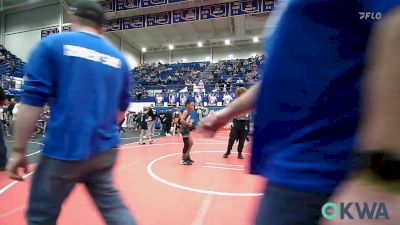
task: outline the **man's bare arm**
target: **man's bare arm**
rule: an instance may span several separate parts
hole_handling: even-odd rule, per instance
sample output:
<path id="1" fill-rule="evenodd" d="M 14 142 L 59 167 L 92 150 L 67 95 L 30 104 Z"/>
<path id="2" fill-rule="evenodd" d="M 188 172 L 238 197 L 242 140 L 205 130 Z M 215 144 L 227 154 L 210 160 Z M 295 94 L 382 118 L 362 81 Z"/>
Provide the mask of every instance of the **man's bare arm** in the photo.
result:
<path id="1" fill-rule="evenodd" d="M 15 142 L 14 147 L 20 149 L 26 149 L 27 144 L 33 132 L 36 127 L 36 123 L 43 109 L 42 107 L 36 107 L 24 104 L 22 104 L 18 106 L 18 116 L 15 127 Z"/>
<path id="2" fill-rule="evenodd" d="M 227 121 L 228 121 L 234 117 L 243 113 L 248 112 L 254 109 L 255 107 L 256 101 L 258 96 L 261 83 L 257 83 L 246 92 L 238 98 L 235 100 L 228 106 L 222 110 L 221 111 L 222 116 L 228 118 Z"/>
<path id="3" fill-rule="evenodd" d="M 377 26 L 372 35 L 368 57 L 366 75 L 361 96 L 363 101 L 362 118 L 358 133 L 358 144 L 357 148 L 363 150 L 383 150 L 395 152 L 400 155 L 400 60 L 400 8 L 397 8 L 388 14 Z"/>

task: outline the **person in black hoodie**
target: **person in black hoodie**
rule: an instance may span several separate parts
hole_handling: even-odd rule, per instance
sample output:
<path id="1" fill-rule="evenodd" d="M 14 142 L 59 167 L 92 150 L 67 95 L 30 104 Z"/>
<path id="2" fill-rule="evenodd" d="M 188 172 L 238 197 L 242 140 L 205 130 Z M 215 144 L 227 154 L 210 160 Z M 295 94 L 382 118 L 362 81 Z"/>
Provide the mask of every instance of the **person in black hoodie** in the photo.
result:
<path id="1" fill-rule="evenodd" d="M 161 136 L 165 136 L 166 134 L 166 114 L 162 108 L 160 112 L 158 115 L 158 117 L 162 126 L 162 129 Z"/>
<path id="2" fill-rule="evenodd" d="M 149 109 L 148 107 L 144 107 L 143 112 L 140 114 L 139 119 L 139 124 L 141 132 L 140 134 L 140 138 L 139 145 L 144 145 L 145 143 L 143 140 L 144 136 L 146 135 L 149 140 L 150 145 L 151 144 L 155 141 L 152 140 L 150 132 L 148 128 L 148 122 L 152 121 L 150 120 L 152 119 L 148 117 L 148 113 Z"/>
<path id="3" fill-rule="evenodd" d="M 120 134 L 124 134 L 126 132 L 122 126 L 125 121 L 125 117 L 119 122 L 118 126 L 119 124 L 119 130 Z"/>
<path id="4" fill-rule="evenodd" d="M 154 108 L 152 107 L 150 107 L 147 114 L 148 118 L 148 126 L 149 132 L 152 138 L 153 136 L 154 138 L 154 133 L 156 121 L 157 117 L 154 111 Z"/>
<path id="5" fill-rule="evenodd" d="M 171 108 L 169 108 L 167 112 L 165 114 L 166 121 L 165 119 L 166 127 L 166 135 L 169 136 L 170 136 L 170 132 L 172 124 L 173 118 L 172 111 L 171 113 Z"/>

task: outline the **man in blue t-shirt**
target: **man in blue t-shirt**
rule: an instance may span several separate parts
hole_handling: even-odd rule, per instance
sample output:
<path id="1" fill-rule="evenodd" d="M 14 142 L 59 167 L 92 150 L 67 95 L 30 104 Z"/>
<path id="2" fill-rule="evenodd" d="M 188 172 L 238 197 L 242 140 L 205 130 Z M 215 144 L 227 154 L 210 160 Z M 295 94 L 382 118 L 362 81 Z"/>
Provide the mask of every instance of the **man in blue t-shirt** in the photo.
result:
<path id="1" fill-rule="evenodd" d="M 356 130 L 360 119 L 360 90 L 361 80 L 366 61 L 367 44 L 374 24 L 379 20 L 384 24 L 391 24 L 394 31 L 384 30 L 382 36 L 388 38 L 375 44 L 381 46 L 392 36 L 397 35 L 397 42 L 393 41 L 393 45 L 398 44 L 397 24 L 387 20 L 400 21 L 399 16 L 385 19 L 389 12 L 400 15 L 394 8 L 400 4 L 400 0 L 318 0 L 312 1 L 301 0 L 297 1 L 282 1 L 280 14 L 275 29 L 264 46 L 268 56 L 262 69 L 263 81 L 256 85 L 226 108 L 208 117 L 201 126 L 202 131 L 211 136 L 234 116 L 255 108 L 257 112 L 254 124 L 255 128 L 252 156 L 252 173 L 264 176 L 268 179 L 268 185 L 255 222 L 260 225 L 316 225 L 321 216 L 321 208 L 350 171 L 366 170 L 370 174 L 393 178 L 393 173 L 378 162 L 384 161 L 397 162 L 400 154 L 396 148 L 388 148 L 383 144 L 377 146 L 372 144 L 366 147 L 355 143 Z M 368 85 L 383 92 L 387 91 L 380 85 L 384 82 L 376 82 Z M 359 146 L 363 146 L 364 152 L 353 156 L 353 150 Z M 400 56 L 385 52 L 380 58 Z M 384 144 L 384 135 L 375 135 Z M 375 76 L 389 71 L 374 71 Z M 397 104 L 394 98 L 386 104 Z M 387 128 L 381 128 L 377 133 L 383 133 Z M 371 173 L 370 168 L 380 168 Z M 398 118 L 398 113 L 391 113 Z M 380 104 L 385 103 L 381 98 Z M 367 128 L 374 129 L 374 125 Z"/>
<path id="2" fill-rule="evenodd" d="M 104 31 L 104 14 L 100 5 L 94 1 L 79 1 L 71 18 L 75 32 L 65 33 L 50 36 L 43 40 L 32 52 L 27 67 L 27 79 L 24 84 L 22 98 L 16 128 L 14 151 L 7 167 L 10 179 L 23 180 L 18 170 L 22 167 L 27 173 L 26 146 L 44 105 L 51 98 L 51 107 L 52 115 L 48 124 L 48 131 L 43 151 L 43 156 L 35 172 L 32 183 L 27 217 L 29 224 L 55 224 L 61 209 L 61 205 L 72 190 L 76 183 L 83 183 L 94 200 L 107 224 L 123 224 L 131 225 L 135 224 L 134 219 L 112 183 L 112 169 L 115 163 L 117 155 L 117 148 L 120 143 L 118 128 L 118 122 L 122 120 L 129 103 L 129 69 L 126 61 L 121 53 L 108 42 L 100 36 Z"/>

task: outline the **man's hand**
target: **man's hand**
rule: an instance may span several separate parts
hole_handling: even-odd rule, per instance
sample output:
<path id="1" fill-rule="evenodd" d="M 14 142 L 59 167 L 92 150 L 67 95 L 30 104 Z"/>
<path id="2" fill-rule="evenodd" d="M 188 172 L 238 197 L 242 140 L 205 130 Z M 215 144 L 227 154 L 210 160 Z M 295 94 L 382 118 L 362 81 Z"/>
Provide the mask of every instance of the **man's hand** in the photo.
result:
<path id="1" fill-rule="evenodd" d="M 224 116 L 223 110 L 221 110 L 214 113 L 211 113 L 200 123 L 199 130 L 204 136 L 209 137 L 213 137 L 217 131 L 221 128 L 227 123 L 229 122 L 230 117 Z"/>
<path id="2" fill-rule="evenodd" d="M 7 167 L 7 171 L 9 178 L 15 180 L 19 181 L 23 181 L 24 179 L 19 173 L 19 168 L 21 168 L 23 169 L 23 173 L 26 174 L 28 173 L 27 162 L 26 156 L 25 153 L 15 152 L 12 155 L 12 156 L 8 162 Z"/>

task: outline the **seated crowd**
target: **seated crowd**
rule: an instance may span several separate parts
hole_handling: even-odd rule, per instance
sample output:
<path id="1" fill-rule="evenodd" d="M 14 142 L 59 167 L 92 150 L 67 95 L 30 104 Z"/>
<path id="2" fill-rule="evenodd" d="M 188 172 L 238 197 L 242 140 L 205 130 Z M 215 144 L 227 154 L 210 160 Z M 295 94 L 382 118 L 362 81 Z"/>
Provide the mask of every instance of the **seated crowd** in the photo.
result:
<path id="1" fill-rule="evenodd" d="M 149 64 L 142 64 L 137 67 L 133 70 L 133 75 L 136 82 L 135 83 L 143 86 L 156 85 L 182 84 L 189 79 L 191 80 L 200 79 L 202 75 L 202 71 L 208 66 L 209 62 L 200 62 L 198 63 L 189 63 L 167 64 L 155 63 Z"/>
<path id="2" fill-rule="evenodd" d="M 4 46 L 0 44 L 0 72 L 1 76 L 0 83 L 1 81 L 1 86 L 4 90 L 13 89 L 15 88 L 16 84 L 15 79 L 14 81 L 13 77 L 18 77 L 22 78 L 24 75 L 24 67 L 26 63 L 25 63 L 20 59 L 7 50 Z"/>
<path id="3" fill-rule="evenodd" d="M 164 100 L 170 102 L 170 93 L 165 93 L 167 89 L 177 91 L 182 89 L 190 95 L 198 92 L 212 96 L 224 96 L 226 92 L 231 92 L 234 88 L 243 86 L 247 87 L 256 83 L 260 78 L 258 71 L 263 61 L 264 56 L 256 56 L 251 58 L 246 59 L 226 60 L 222 60 L 215 64 L 211 64 L 209 71 L 205 71 L 209 64 L 208 62 L 192 63 L 186 63 L 170 64 L 164 65 L 160 63 L 156 64 L 143 64 L 134 69 L 133 73 L 135 81 L 135 86 L 132 92 L 132 97 L 138 100 L 142 97 L 158 97 L 154 94 L 158 92 L 147 90 L 163 90 L 158 94 L 169 100 Z"/>

